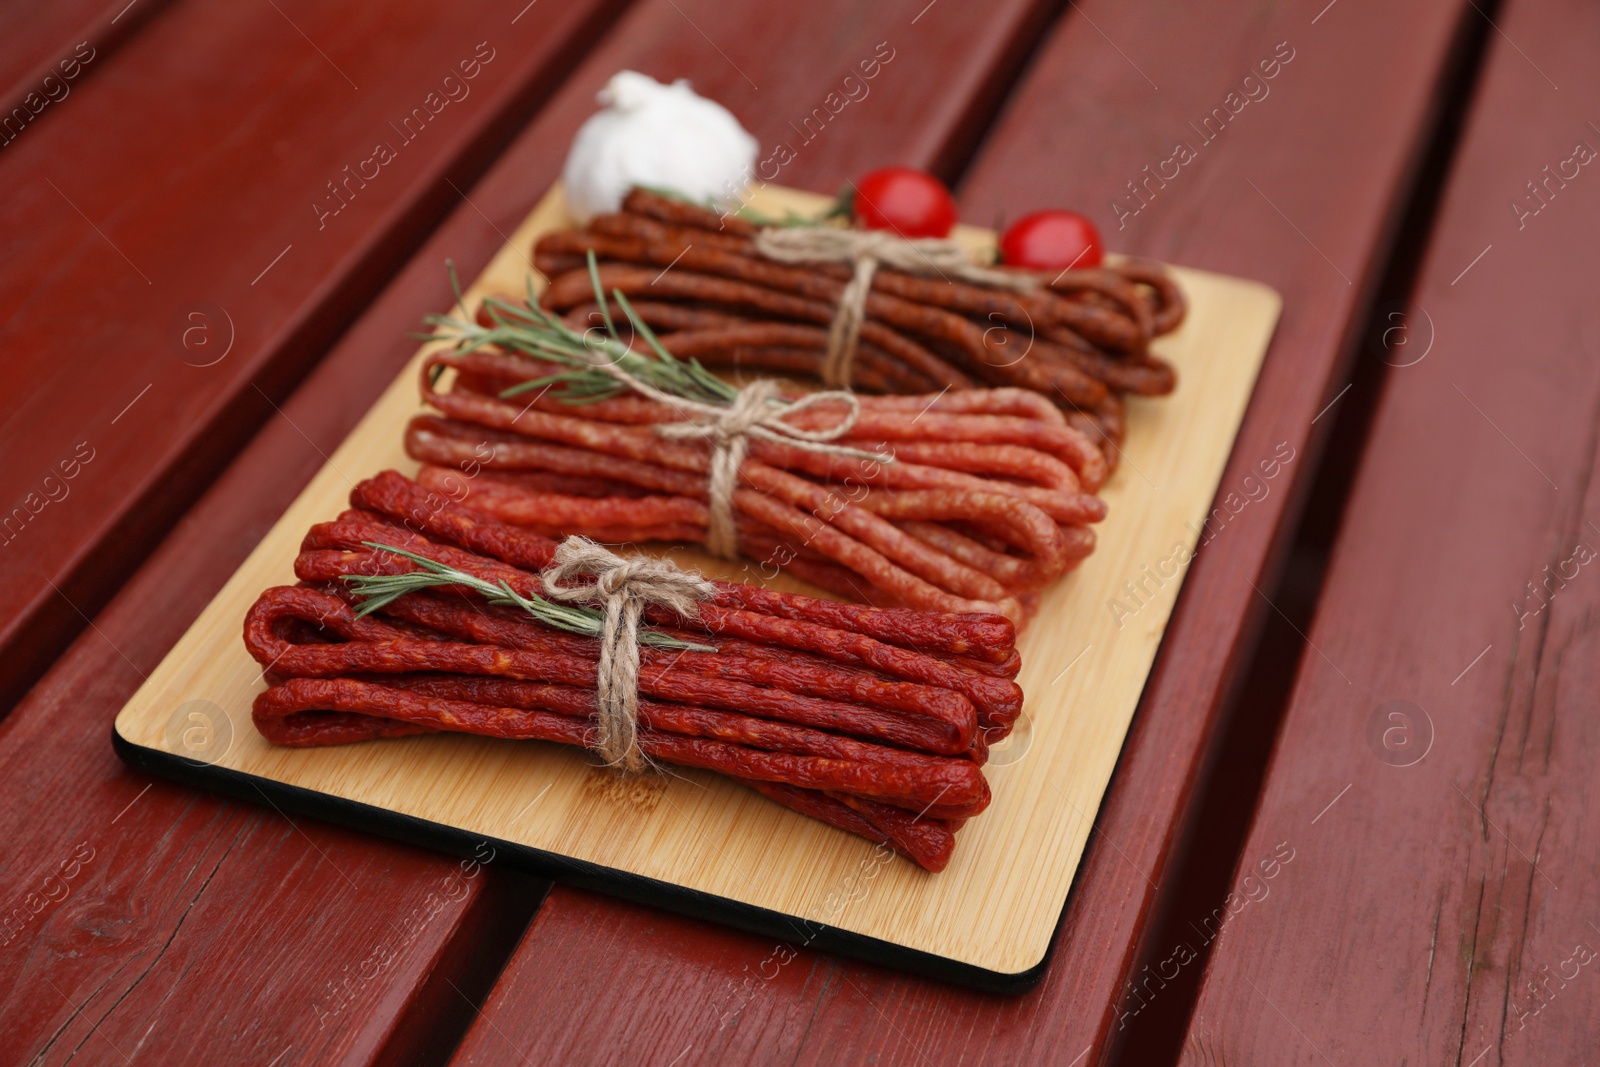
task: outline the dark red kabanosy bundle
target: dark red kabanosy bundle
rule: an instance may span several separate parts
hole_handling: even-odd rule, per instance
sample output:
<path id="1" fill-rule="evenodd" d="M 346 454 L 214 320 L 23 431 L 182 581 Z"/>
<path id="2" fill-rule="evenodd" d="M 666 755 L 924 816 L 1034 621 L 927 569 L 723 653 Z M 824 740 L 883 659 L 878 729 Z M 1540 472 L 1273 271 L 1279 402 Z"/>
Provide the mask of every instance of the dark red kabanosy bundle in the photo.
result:
<path id="1" fill-rule="evenodd" d="M 651 608 L 644 619 L 664 647 L 639 648 L 637 747 L 649 760 L 721 772 L 802 813 L 892 847 L 931 871 L 947 865 L 959 826 L 985 808 L 991 796 L 982 772 L 988 745 L 1007 735 L 1022 708 L 1014 625 L 999 615 L 885 609 L 821 600 L 733 583 L 717 583 L 692 617 Z M 265 590 L 245 619 L 245 642 L 271 682 L 254 707 L 255 724 L 273 744 L 313 746 L 444 731 L 595 747 L 597 640 L 544 625 L 516 607 L 517 599 L 539 597 L 557 544 L 443 497 L 391 471 L 355 487 L 348 512 L 309 531 L 294 566 L 301 585 Z M 428 571 L 418 558 L 473 582 L 407 591 L 365 614 L 359 581 Z"/>

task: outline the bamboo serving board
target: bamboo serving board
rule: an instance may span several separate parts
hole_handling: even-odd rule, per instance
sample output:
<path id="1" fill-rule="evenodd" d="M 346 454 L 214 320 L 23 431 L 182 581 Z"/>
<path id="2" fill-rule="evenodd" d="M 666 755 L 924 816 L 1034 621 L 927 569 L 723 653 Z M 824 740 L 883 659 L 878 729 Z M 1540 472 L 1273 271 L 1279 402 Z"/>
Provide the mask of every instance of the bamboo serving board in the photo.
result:
<path id="1" fill-rule="evenodd" d="M 1092 557 L 1048 591 L 1021 641 L 1025 715 L 986 766 L 994 803 L 960 832 L 950 867 L 933 875 L 861 839 L 789 811 L 713 773 L 674 768 L 671 775 L 623 779 L 580 750 L 554 744 L 436 735 L 309 750 L 274 748 L 253 729 L 249 707 L 265 683 L 240 641 L 242 618 L 262 588 L 293 583 L 292 563 L 305 530 L 341 512 L 353 482 L 387 468 L 416 471 L 402 449 L 402 428 L 418 409 L 418 357 L 393 383 L 118 715 L 114 741 L 125 760 L 155 773 L 464 854 L 487 840 L 503 859 L 555 877 L 769 934 L 791 944 L 817 946 L 995 990 L 1021 990 L 1038 978 L 1091 828 L 1179 590 L 1186 559 L 1208 514 L 1280 309 L 1280 296 L 1259 283 L 1173 267 L 1192 307 L 1184 326 L 1155 345 L 1178 368 L 1179 388 L 1168 398 L 1129 401 L 1126 455 L 1102 495 L 1110 508 Z M 536 237 L 570 225 L 559 186 L 544 198 L 465 296 L 469 309 L 487 292 L 521 293 Z M 816 213 L 826 198 L 768 186 L 752 203 L 764 213 Z M 756 568 L 675 549 L 672 557 L 720 577 L 760 582 Z M 989 232 L 960 227 L 955 236 L 975 249 L 994 245 Z M 766 585 L 805 590 L 784 578 Z"/>

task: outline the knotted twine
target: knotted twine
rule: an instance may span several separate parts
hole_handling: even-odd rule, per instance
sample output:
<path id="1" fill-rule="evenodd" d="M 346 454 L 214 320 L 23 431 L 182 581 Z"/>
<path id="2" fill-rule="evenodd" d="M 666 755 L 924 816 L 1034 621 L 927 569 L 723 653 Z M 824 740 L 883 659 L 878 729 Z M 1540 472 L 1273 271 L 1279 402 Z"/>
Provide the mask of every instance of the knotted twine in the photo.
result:
<path id="1" fill-rule="evenodd" d="M 739 389 L 729 404 L 703 402 L 660 390 L 622 369 L 614 359 L 596 358 L 590 364 L 648 398 L 671 406 L 691 417 L 686 421 L 655 424 L 656 434 L 671 439 L 704 439 L 712 445 L 708 473 L 709 520 L 705 548 L 718 558 L 737 559 L 737 532 L 733 504 L 739 470 L 746 457 L 751 437 L 808 451 L 879 463 L 893 463 L 893 456 L 829 443 L 851 431 L 861 415 L 857 397 L 847 390 L 817 391 L 789 403 L 779 399 L 780 382 L 759 379 Z M 786 421 L 789 416 L 825 403 L 841 403 L 847 409 L 835 425 L 819 430 L 804 430 Z"/>
<path id="2" fill-rule="evenodd" d="M 819 377 L 830 389 L 849 386 L 853 361 L 865 315 L 865 305 L 876 269 L 881 265 L 912 274 L 953 278 L 979 286 L 1026 292 L 1043 287 L 1042 279 L 1022 272 L 1001 270 L 972 263 L 964 247 L 952 240 L 928 238 L 905 239 L 883 231 L 855 230 L 824 226 L 768 227 L 757 232 L 754 246 L 763 257 L 787 264 L 833 262 L 854 264 L 854 274 L 839 296 Z"/>
<path id="3" fill-rule="evenodd" d="M 670 561 L 645 557 L 620 557 L 585 537 L 570 536 L 557 548 L 552 566 L 542 572 L 544 593 L 553 599 L 598 607 L 604 615 L 596 680 L 597 740 L 594 746 L 609 764 L 637 772 L 646 764 L 637 743 L 639 652 L 638 628 L 646 607 L 662 606 L 688 619 L 698 616 L 698 602 L 715 596 L 717 587 L 697 573 L 683 570 Z M 593 575 L 593 583 L 566 585 L 566 580 L 577 575 Z"/>

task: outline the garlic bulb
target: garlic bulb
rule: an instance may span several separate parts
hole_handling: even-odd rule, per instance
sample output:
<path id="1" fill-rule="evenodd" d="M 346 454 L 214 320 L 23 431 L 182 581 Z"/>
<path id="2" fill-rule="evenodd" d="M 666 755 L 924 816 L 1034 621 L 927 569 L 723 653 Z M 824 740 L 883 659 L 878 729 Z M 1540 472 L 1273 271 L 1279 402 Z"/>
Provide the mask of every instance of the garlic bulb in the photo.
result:
<path id="1" fill-rule="evenodd" d="M 582 224 L 594 215 L 618 210 L 626 192 L 636 184 L 668 189 L 695 200 L 731 201 L 743 194 L 755 162 L 759 144 L 726 108 L 693 92 L 685 79 L 666 85 L 631 70 L 616 73 L 596 98 L 606 108 L 589 118 L 578 132 L 562 173 L 570 212 Z"/>

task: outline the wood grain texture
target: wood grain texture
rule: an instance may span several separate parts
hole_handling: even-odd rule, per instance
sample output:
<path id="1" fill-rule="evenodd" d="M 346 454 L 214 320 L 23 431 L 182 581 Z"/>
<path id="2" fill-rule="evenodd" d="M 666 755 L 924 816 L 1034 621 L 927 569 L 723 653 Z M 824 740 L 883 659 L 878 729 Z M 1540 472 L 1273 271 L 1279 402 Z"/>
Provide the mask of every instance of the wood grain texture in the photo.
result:
<path id="1" fill-rule="evenodd" d="M 7 707 L 229 457 L 273 411 L 272 404 L 339 332 L 456 195 L 449 182 L 477 172 L 505 125 L 588 40 L 590 18 L 616 10 L 607 0 L 534 8 L 513 26 L 499 5 L 443 5 L 415 0 L 373 8 L 310 4 L 246 5 L 190 0 L 93 65 L 92 81 L 0 153 L 8 194 L 0 212 L 8 256 L 0 287 L 0 334 L 15 387 L 0 398 L 0 448 L 9 460 L 0 471 L 0 708 Z M 60 472 L 76 453 L 94 456 L 69 481 Z M 395 152 L 386 164 L 369 163 L 380 140 Z M 462 61 L 477 64 L 475 78 L 463 78 Z"/>
<path id="2" fill-rule="evenodd" d="M 418 395 L 419 371 L 435 345 L 424 346 L 116 718 L 117 734 L 132 745 L 184 758 L 202 738 L 174 715 L 199 700 L 232 737 L 231 745 L 205 756 L 210 766 L 358 804 L 828 926 L 1001 976 L 1020 976 L 1043 960 L 1090 828 L 1082 813 L 1097 808 L 1180 587 L 1182 565 L 1194 550 L 1279 311 L 1277 295 L 1256 283 L 1173 267 L 1190 307 L 1185 323 L 1153 346 L 1176 369 L 1181 385 L 1171 397 L 1129 400 L 1126 470 L 1100 491 L 1110 516 L 1097 526 L 1095 554 L 1047 592 L 1018 643 L 1029 725 L 985 767 L 995 801 L 963 831 L 951 866 L 935 877 L 857 837 L 780 807 L 717 774 L 689 771 L 628 782 L 572 747 L 448 735 L 306 750 L 271 746 L 250 724 L 250 705 L 266 685 L 238 636 L 241 621 L 264 588 L 295 583 L 293 563 L 306 530 L 347 508 L 353 481 L 389 469 L 416 471 L 402 444 L 406 424 L 425 408 Z M 517 292 L 528 278 L 527 253 L 542 235 L 573 226 L 558 187 L 539 205 L 462 298 L 470 314 L 485 294 Z M 767 186 L 752 195 L 752 208 L 771 217 L 822 215 L 830 198 Z M 719 561 L 703 551 L 677 550 L 680 565 L 724 578 L 794 589 L 793 581 L 766 582 L 755 564 Z M 980 262 L 994 255 L 992 232 L 956 231 Z M 1090 669 L 1069 673 L 1060 654 L 1071 649 L 1091 656 Z M 1144 583 L 1144 595 L 1132 598 L 1121 589 L 1128 580 Z M 870 881 L 873 892 L 856 901 L 853 890 Z"/>
<path id="3" fill-rule="evenodd" d="M 814 19 L 752 6 L 727 16 L 748 24 L 772 21 L 784 48 L 738 53 L 741 67 L 767 85 L 783 85 L 786 95 L 753 91 L 673 5 L 656 3 L 623 20 L 570 86 L 523 134 L 429 240 L 199 501 L 129 580 L 121 594 L 0 728 L 0 748 L 11 735 L 50 739 L 56 759 L 29 763 L 13 787 L 40 804 L 20 811 L 6 830 L 18 856 L 41 856 L 77 844 L 49 830 L 58 810 L 106 794 L 113 803 L 144 785 L 111 757 L 105 736 L 112 715 L 248 553 L 410 356 L 417 309 L 446 306 L 450 292 L 441 264 L 452 258 L 466 277 L 476 275 L 559 172 L 563 147 L 594 106 L 593 93 L 613 71 L 628 65 L 664 78 L 693 73 L 699 86 L 727 101 L 766 141 L 782 133 L 795 100 L 819 100 L 855 63 L 835 56 L 869 56 L 890 25 L 840 3 Z M 272 957 L 277 972 L 263 975 L 249 959 L 223 951 L 191 960 L 194 979 L 216 1003 L 251 1004 L 264 986 L 321 989 L 360 963 L 373 944 L 336 936 L 337 920 L 312 952 L 300 931 L 348 886 L 329 863 L 305 868 L 297 881 L 277 889 L 254 881 L 258 863 L 243 841 L 266 833 L 294 836 L 275 815 L 192 792 L 167 792 L 213 816 L 190 836 L 190 846 L 225 858 L 216 876 L 241 890 L 210 905 L 217 925 L 260 929 L 250 948 L 282 942 L 302 950 Z M 1031 2 L 967 10 L 960 19 L 935 24 L 929 47 L 940 54 L 968 44 L 970 64 L 953 73 L 936 63 L 906 64 L 899 79 L 878 78 L 868 106 L 884 105 L 902 118 L 923 109 L 946 124 L 896 122 L 860 130 L 839 124 L 786 168 L 783 179 L 828 189 L 856 170 L 863 143 L 887 159 L 912 159 L 968 135 L 973 113 L 944 96 L 960 97 L 1016 44 L 1038 12 Z M 91 1018 L 130 1053 L 141 1035 L 182 1048 L 204 1048 L 214 1061 L 268 1062 L 308 1028 L 305 1006 L 289 1004 L 227 1029 L 201 1013 L 123 1014 L 112 995 Z M 317 842 L 353 878 L 362 863 L 392 872 L 396 911 L 426 899 L 454 864 L 380 841 L 321 830 Z M 418 990 L 413 978 L 427 966 L 407 961 L 382 988 L 363 995 L 347 1025 L 358 1062 L 376 1033 L 413 1034 L 441 1017 L 429 1011 L 440 978 Z M 438 919 L 429 928 L 439 944 L 432 973 L 462 983 L 465 976 L 448 968 L 451 955 L 472 944 L 469 924 Z M 93 961 L 81 991 L 124 992 L 139 973 L 122 969 L 115 943 Z M 175 908 L 112 931 L 135 929 L 140 943 L 159 945 L 179 934 L 184 912 Z M 124 879 L 79 906 L 102 911 L 125 907 L 134 884 Z M 6 1031 L 35 1041 L 6 1047 L 37 1048 L 67 1015 L 63 1013 Z M 149 899 L 173 894 L 167 879 L 186 868 L 153 864 L 141 892 Z M 60 982 L 47 943 L 35 950 L 34 975 Z M 6 866 L 4 900 L 19 901 L 31 890 Z M 573 894 L 618 921 L 617 901 Z M 109 823 L 121 804 L 94 807 L 87 817 Z M 645 910 L 673 931 L 694 924 Z M 370 920 L 377 896 L 363 896 L 360 921 Z M 699 4 L 676 5 L 709 27 Z M 141 657 L 135 670 L 110 642 Z M 471 888 L 501 879 L 492 866 Z M 593 926 L 575 932 L 580 943 L 593 944 Z M 255 1061 L 256 1037 L 273 1052 Z M 320 1047 L 313 1044 L 302 1062 L 315 1062 Z M 141 806 L 169 788 L 156 784 Z M 277 909 L 262 908 L 270 887 Z M 136 856 L 153 846 L 135 842 Z"/>
<path id="4" fill-rule="evenodd" d="M 319 410 L 266 430 L 264 475 L 245 472 L 213 512 L 220 521 L 182 523 L 120 598 L 101 615 L 0 728 L 0 758 L 8 782 L 0 817 L 7 846 L 0 868 L 0 1049 L 26 1062 L 279 1062 L 412 1063 L 444 1056 L 499 957 L 480 948 L 513 939 L 541 892 L 518 877 L 463 873 L 452 860 L 156 784 L 125 770 L 106 745 L 109 719 L 266 528 L 268 515 L 251 531 L 251 507 L 274 480 L 315 468 L 319 417 L 338 419 L 350 387 L 333 372 Z M 26 226 L 8 226 L 7 292 L 29 298 L 55 285 L 73 303 L 83 302 L 51 269 L 66 271 L 87 249 L 29 245 L 30 254 L 51 257 L 27 276 Z M 115 358 L 51 364 L 63 387 L 76 384 L 78 407 L 95 399 L 70 372 L 109 373 L 141 353 L 175 365 L 160 323 L 145 349 L 110 322 L 95 325 L 126 345 L 99 348 Z M 276 46 L 306 48 L 305 40 L 286 27 L 221 40 L 304 82 L 310 72 Z M 60 513 L 34 540 L 88 532 L 96 520 L 77 513 L 80 488 L 98 464 L 110 465 L 103 439 L 97 454 L 72 480 L 71 497 L 49 504 Z M 361 263 L 353 253 L 376 229 L 359 223 L 365 236 L 330 259 L 322 276 L 305 270 L 287 287 L 326 300 Z M 156 50 L 121 75 L 120 91 L 155 100 L 184 52 Z M 230 23 L 224 13 L 161 31 L 198 49 Z M 258 145 L 218 143 L 214 126 L 199 125 L 190 134 L 242 167 Z M 477 81 L 486 103 L 516 100 L 508 85 L 489 85 L 490 66 Z M 519 23 L 545 33 L 577 13 L 571 7 Z M 471 138 L 443 137 L 438 162 L 460 158 Z M 272 123 L 258 110 L 230 126 L 252 132 Z M 540 58 L 533 37 L 523 59 L 500 58 L 508 72 Z M 209 69 L 247 73 L 250 66 L 224 54 Z M 96 136 L 117 145 L 110 114 L 100 113 Z M 8 334 L 8 366 L 22 366 L 24 352 Z M 30 647 L 11 645 L 6 669 L 18 668 Z M 93 99 L 73 94 L 61 126 Z M 395 31 L 420 28 L 394 7 Z M 210 210 L 237 206 L 220 188 Z M 171 170 L 171 160 L 152 156 L 144 169 Z M 240 239 L 217 229 L 211 248 Z M 77 415 L 63 409 L 56 418 L 70 430 Z M 24 391 L 8 393 L 13 418 Z M 47 154 L 70 174 L 70 157 Z M 173 254 L 194 253 L 200 235 Z M 434 47 L 451 42 L 432 27 Z M 172 463 L 171 452 L 142 457 Z M 18 591 L 8 571 L 6 595 Z"/>
<path id="5" fill-rule="evenodd" d="M 963 217 L 986 224 L 1048 203 L 1080 207 L 1102 222 L 1109 247 L 1261 278 L 1285 294 L 1285 312 L 1223 484 L 1236 487 L 1282 441 L 1300 457 L 1202 551 L 1180 602 L 1097 823 L 1042 988 L 1022 998 L 1000 1000 L 802 951 L 776 981 L 750 980 L 774 947 L 751 937 L 743 960 L 699 949 L 705 928 L 680 919 L 679 953 L 650 955 L 650 988 L 722 989 L 750 982 L 732 1018 L 706 1014 L 694 999 L 664 1013 L 658 999 L 625 997 L 640 973 L 628 955 L 596 947 L 579 966 L 544 964 L 546 951 L 565 961 L 627 913 L 565 906 L 566 893 L 556 887 L 485 1009 L 486 1020 L 471 1031 L 460 1058 L 471 1063 L 518 1063 L 505 1038 L 530 1056 L 602 1063 L 618 1049 L 637 1049 L 678 1062 L 1065 1062 L 1102 1063 L 1111 1053 L 1124 984 L 1139 968 L 1142 934 L 1184 830 L 1182 814 L 1203 769 L 1218 710 L 1235 679 L 1238 654 L 1269 607 L 1250 584 L 1269 588 L 1281 543 L 1316 460 L 1317 415 L 1342 387 L 1352 333 L 1364 317 L 1363 292 L 1386 256 L 1391 227 L 1434 116 L 1435 98 L 1466 5 L 1438 2 L 1399 9 L 1344 0 L 1324 18 L 1299 5 L 1198 10 L 1078 3 L 1052 34 L 963 187 Z M 1286 39 L 1297 51 L 1262 101 L 1250 105 L 1120 232 L 1108 200 L 1149 163 L 1154 168 L 1198 122 Z M 546 1024 L 591 1003 L 631 1004 L 632 1010 L 585 1014 L 582 1039 Z M 961 8 L 941 3 L 923 16 L 919 30 Z M 786 978 L 796 969 L 815 976 L 802 984 Z"/>
<path id="6" fill-rule="evenodd" d="M 235 564 L 242 547 L 226 536 L 191 525 L 180 530 L 0 728 L 0 771 L 7 785 L 0 809 L 0 908 L 0 1047 L 7 1062 L 193 1063 L 411 1062 L 460 1030 L 461 995 L 450 987 L 483 988 L 475 961 L 459 954 L 464 942 L 515 937 L 533 902 L 507 899 L 521 884 L 433 855 L 149 780 L 124 768 L 106 743 L 109 712 L 153 668 L 206 595 L 194 579 Z"/>
<path id="7" fill-rule="evenodd" d="M 1577 4 L 1552 8 L 1512 3 L 1495 18 L 1498 28 L 1409 316 L 1412 341 L 1437 340 L 1423 362 L 1391 369 L 1329 573 L 1300 674 L 1242 862 L 1249 866 L 1285 840 L 1298 854 L 1265 895 L 1239 871 L 1234 892 L 1259 897 L 1227 922 L 1205 979 L 1186 1047 L 1186 1062 L 1308 1064 L 1395 1061 L 1481 1065 L 1590 1062 L 1600 993 L 1593 954 L 1600 946 L 1592 887 L 1600 871 L 1600 828 L 1592 762 L 1600 734 L 1594 711 L 1600 586 L 1592 560 L 1600 541 L 1596 478 L 1600 324 L 1591 284 L 1600 256 L 1589 238 L 1600 219 L 1590 166 L 1567 163 L 1579 143 L 1600 150 L 1587 108 L 1600 83 L 1583 43 L 1600 34 L 1600 13 Z"/>
<path id="8" fill-rule="evenodd" d="M 0 40 L 0 151 L 6 148 L 38 121 L 58 119 L 67 100 L 86 85 L 96 65 L 143 28 L 144 24 L 167 6 L 170 0 L 11 0 L 0 12 L 7 33 Z M 26 109 L 26 116 L 12 113 L 17 106 Z"/>

